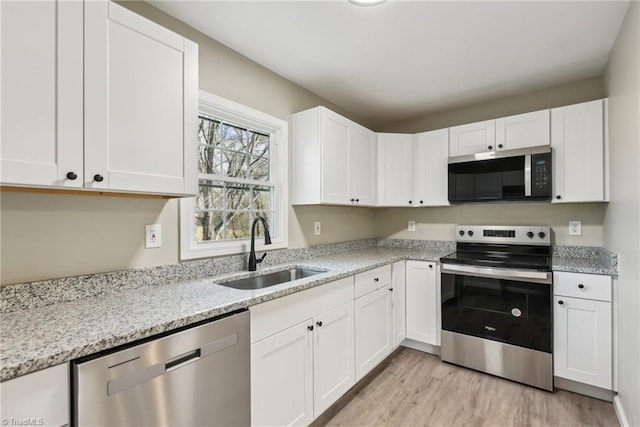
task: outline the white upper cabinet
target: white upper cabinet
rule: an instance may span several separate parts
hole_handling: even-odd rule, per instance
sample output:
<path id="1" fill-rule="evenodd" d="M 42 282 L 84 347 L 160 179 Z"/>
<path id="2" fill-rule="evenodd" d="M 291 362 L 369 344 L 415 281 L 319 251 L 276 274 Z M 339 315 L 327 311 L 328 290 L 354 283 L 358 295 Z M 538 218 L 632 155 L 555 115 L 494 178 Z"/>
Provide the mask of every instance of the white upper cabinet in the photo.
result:
<path id="1" fill-rule="evenodd" d="M 83 3 L 76 1 L 31 2 L 27 1 L 2 1 L 0 5 L 1 68 L 0 171 L 0 184 L 7 185 L 82 187 L 83 177 L 83 136 L 82 131 L 83 97 Z"/>
<path id="2" fill-rule="evenodd" d="M 432 206 L 448 206 L 447 176 L 448 178 L 447 160 L 449 149 L 449 129 L 440 129 L 415 135 L 383 133 L 378 134 L 378 206 L 413 206 L 417 207 Z"/>
<path id="3" fill-rule="evenodd" d="M 375 144 L 375 133 L 323 107 L 317 107 L 293 115 L 293 204 L 329 204 L 373 206 L 376 202 L 376 166 L 377 152 Z"/>
<path id="4" fill-rule="evenodd" d="M 550 136 L 549 109 L 522 114 L 475 123 L 458 126 L 450 128 L 450 156 L 472 155 L 477 153 L 550 145 Z"/>
<path id="5" fill-rule="evenodd" d="M 543 110 L 541 111 L 533 112 L 496 119 L 496 136 L 495 151 L 510 149 L 516 149 L 546 145 L 550 144 L 550 110 Z"/>
<path id="6" fill-rule="evenodd" d="M 486 121 L 456 126 L 449 129 L 450 136 L 449 143 L 449 155 L 453 157 L 456 156 L 469 155 L 494 150 L 495 144 L 495 119 Z"/>
<path id="7" fill-rule="evenodd" d="M 551 111 L 551 136 L 554 194 L 552 199 L 553 203 L 607 201 L 608 197 L 606 185 L 607 161 L 604 130 L 605 126 L 605 100 L 599 100 L 553 109 Z"/>
<path id="8" fill-rule="evenodd" d="M 404 134 L 378 133 L 378 206 L 413 206 L 413 196 L 414 174 L 413 166 L 414 162 L 414 135 Z"/>
<path id="9" fill-rule="evenodd" d="M 107 191 L 173 195 L 191 195 L 197 192 L 197 45 L 170 31 L 110 1 L 22 2 L 2 2 L 2 185 L 70 187 Z"/>
<path id="10" fill-rule="evenodd" d="M 420 133 L 415 136 L 414 149 L 414 195 L 414 206 L 448 206 L 448 163 L 447 159 L 449 154 L 449 129 L 441 129 L 432 131 Z"/>

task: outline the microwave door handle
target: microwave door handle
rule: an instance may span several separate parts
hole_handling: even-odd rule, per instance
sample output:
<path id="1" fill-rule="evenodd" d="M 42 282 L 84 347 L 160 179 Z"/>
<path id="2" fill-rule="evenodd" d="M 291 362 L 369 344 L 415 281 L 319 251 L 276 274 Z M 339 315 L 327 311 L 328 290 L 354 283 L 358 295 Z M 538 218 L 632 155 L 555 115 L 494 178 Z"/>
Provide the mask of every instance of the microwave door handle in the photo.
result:
<path id="1" fill-rule="evenodd" d="M 525 197 L 531 197 L 532 193 L 532 181 L 531 158 L 531 154 L 526 154 L 524 157 L 524 185 Z"/>

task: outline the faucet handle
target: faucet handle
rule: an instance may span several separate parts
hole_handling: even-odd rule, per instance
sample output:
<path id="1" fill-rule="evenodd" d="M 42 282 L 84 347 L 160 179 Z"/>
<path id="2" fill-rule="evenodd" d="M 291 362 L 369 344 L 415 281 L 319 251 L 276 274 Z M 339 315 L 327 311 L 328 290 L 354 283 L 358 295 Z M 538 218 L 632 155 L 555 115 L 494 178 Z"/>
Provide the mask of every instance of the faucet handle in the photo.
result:
<path id="1" fill-rule="evenodd" d="M 257 258 L 256 263 L 260 263 L 264 260 L 267 255 L 267 253 L 265 253 L 261 256 L 262 257 L 258 259 Z"/>

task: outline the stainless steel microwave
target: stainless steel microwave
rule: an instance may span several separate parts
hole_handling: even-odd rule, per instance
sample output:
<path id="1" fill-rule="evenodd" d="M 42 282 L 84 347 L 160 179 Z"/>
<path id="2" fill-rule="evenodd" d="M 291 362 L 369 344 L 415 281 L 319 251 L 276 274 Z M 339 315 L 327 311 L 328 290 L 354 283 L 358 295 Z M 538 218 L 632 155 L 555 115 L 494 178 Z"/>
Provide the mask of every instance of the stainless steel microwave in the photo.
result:
<path id="1" fill-rule="evenodd" d="M 546 146 L 509 150 L 493 152 L 479 153 L 471 155 L 450 157 L 448 161 L 448 198 L 451 203 L 496 202 L 503 201 L 550 201 L 552 193 L 552 165 L 551 148 Z"/>

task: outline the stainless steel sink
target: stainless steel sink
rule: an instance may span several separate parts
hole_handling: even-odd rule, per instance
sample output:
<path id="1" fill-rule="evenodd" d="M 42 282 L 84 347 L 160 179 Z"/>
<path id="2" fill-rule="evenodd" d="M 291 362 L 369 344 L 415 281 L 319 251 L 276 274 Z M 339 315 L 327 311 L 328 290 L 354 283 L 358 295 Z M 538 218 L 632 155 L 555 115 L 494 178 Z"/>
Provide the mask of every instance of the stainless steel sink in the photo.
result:
<path id="1" fill-rule="evenodd" d="M 218 283 L 219 285 L 245 290 L 260 289 L 295 280 L 326 272 L 321 270 L 314 270 L 302 268 L 292 268 L 286 270 L 269 273 L 247 278 Z"/>

